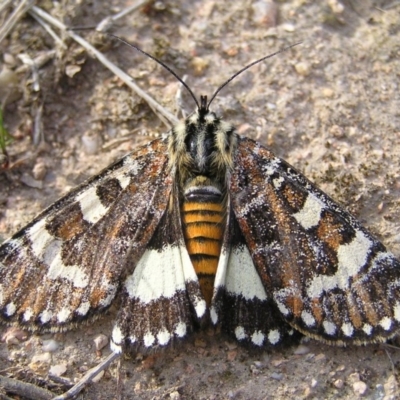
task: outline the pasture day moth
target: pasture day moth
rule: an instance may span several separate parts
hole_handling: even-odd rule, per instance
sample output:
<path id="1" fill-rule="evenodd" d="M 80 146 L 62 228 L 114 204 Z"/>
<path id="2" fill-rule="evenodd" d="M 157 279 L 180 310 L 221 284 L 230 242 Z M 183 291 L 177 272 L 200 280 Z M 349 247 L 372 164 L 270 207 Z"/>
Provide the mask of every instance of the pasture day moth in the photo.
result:
<path id="1" fill-rule="evenodd" d="M 290 335 L 293 329 L 330 344 L 360 344 L 384 341 L 400 332 L 400 265 L 397 259 L 347 212 L 287 163 L 253 140 L 238 135 L 234 127 L 211 111 L 210 104 L 221 89 L 237 75 L 266 57 L 245 67 L 219 88 L 209 102 L 203 95 L 199 102 L 183 81 L 197 104 L 196 111 L 173 128 L 167 138 L 158 139 L 134 151 L 90 179 L 50 206 L 25 227 L 0 246 L 0 321 L 35 331 L 51 331 L 64 330 L 105 311 L 117 296 L 122 302 L 111 335 L 111 347 L 114 353 L 163 347 L 187 336 L 195 327 L 207 324 L 217 325 L 240 342 L 256 346 L 277 345 Z"/>

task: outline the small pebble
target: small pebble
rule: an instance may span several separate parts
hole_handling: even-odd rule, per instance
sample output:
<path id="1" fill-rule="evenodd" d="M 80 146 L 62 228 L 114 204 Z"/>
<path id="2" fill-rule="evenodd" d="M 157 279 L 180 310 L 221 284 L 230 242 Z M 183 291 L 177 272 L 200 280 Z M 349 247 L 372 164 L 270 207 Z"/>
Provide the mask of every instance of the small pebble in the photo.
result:
<path id="1" fill-rule="evenodd" d="M 87 132 L 85 133 L 84 133 L 81 139 L 82 140 L 83 148 L 86 154 L 91 155 L 97 154 L 101 145 L 99 136 L 95 133 Z"/>
<path id="2" fill-rule="evenodd" d="M 174 391 L 172 392 L 171 392 L 169 396 L 171 400 L 180 400 L 181 398 L 181 396 L 179 392 L 178 391 Z"/>
<path id="3" fill-rule="evenodd" d="M 100 334 L 92 341 L 94 341 L 96 350 L 99 351 L 103 349 L 108 343 L 108 338 L 106 335 L 102 334 Z"/>
<path id="4" fill-rule="evenodd" d="M 275 372 L 273 372 L 270 376 L 272 379 L 280 381 L 283 379 L 283 374 Z"/>
<path id="5" fill-rule="evenodd" d="M 328 3 L 331 9 L 335 14 L 339 14 L 343 13 L 344 9 L 343 3 L 342 5 L 338 0 L 328 0 Z"/>
<path id="6" fill-rule="evenodd" d="M 278 6 L 273 1 L 267 0 L 260 0 L 252 4 L 253 14 L 253 20 L 255 23 L 264 25 L 268 28 L 274 27 L 277 25 L 278 13 Z"/>
<path id="7" fill-rule="evenodd" d="M 67 371 L 67 367 L 66 364 L 58 364 L 56 365 L 52 365 L 49 370 L 49 374 L 60 377 L 61 376 Z"/>
<path id="8" fill-rule="evenodd" d="M 355 394 L 361 395 L 361 396 L 365 394 L 368 388 L 366 384 L 365 383 L 361 381 L 358 381 L 353 383 L 353 390 Z"/>
<path id="9" fill-rule="evenodd" d="M 311 70 L 311 68 L 309 64 L 305 62 L 300 62 L 295 64 L 295 69 L 298 74 L 302 76 L 307 76 L 310 74 Z"/>
<path id="10" fill-rule="evenodd" d="M 333 385 L 338 389 L 342 389 L 344 385 L 344 381 L 342 379 L 338 379 L 334 381 Z"/>
<path id="11" fill-rule="evenodd" d="M 48 340 L 44 340 L 43 342 L 42 349 L 44 352 L 55 352 L 59 347 L 59 346 L 58 342 L 52 339 Z"/>
<path id="12" fill-rule="evenodd" d="M 314 379 L 312 379 L 311 382 L 311 388 L 315 388 L 318 384 L 318 381 Z"/>
<path id="13" fill-rule="evenodd" d="M 343 365 L 338 366 L 336 369 L 337 372 L 341 372 L 345 370 L 346 368 L 346 366 L 342 364 Z"/>
<path id="14" fill-rule="evenodd" d="M 307 346 L 301 345 L 300 344 L 294 352 L 295 355 L 302 355 L 306 354 L 310 352 L 310 350 Z"/>
<path id="15" fill-rule="evenodd" d="M 33 178 L 39 181 L 42 181 L 44 178 L 47 172 L 47 168 L 45 164 L 43 162 L 40 162 L 36 163 L 32 171 Z"/>
<path id="16" fill-rule="evenodd" d="M 81 71 L 81 66 L 77 65 L 67 65 L 65 69 L 65 72 L 68 77 L 73 78 L 77 73 Z"/>
<path id="17" fill-rule="evenodd" d="M 44 185 L 42 180 L 37 180 L 25 173 L 21 176 L 20 181 L 23 183 L 27 186 L 30 187 L 40 189 L 42 189 Z"/>

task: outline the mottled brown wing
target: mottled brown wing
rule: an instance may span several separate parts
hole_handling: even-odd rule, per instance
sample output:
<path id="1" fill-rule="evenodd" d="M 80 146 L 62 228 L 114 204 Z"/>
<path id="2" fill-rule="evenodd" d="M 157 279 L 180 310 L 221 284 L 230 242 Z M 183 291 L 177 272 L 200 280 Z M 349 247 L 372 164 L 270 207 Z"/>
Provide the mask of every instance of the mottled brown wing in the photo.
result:
<path id="1" fill-rule="evenodd" d="M 167 139 L 156 140 L 125 157 L 53 204 L 13 237 L 0 246 L 0 320 L 11 323 L 18 323 L 30 329 L 55 329 L 68 326 L 108 307 L 116 295 L 122 282 L 133 269 L 143 253 L 167 207 L 173 180 L 168 172 Z"/>
<path id="2" fill-rule="evenodd" d="M 230 191 L 233 210 L 267 294 L 271 295 L 283 318 L 298 330 L 310 336 L 337 344 L 349 342 L 360 343 L 382 341 L 398 333 L 400 317 L 400 263 L 349 214 L 288 164 L 251 139 L 240 138 L 235 158 L 235 167 L 230 180 Z"/>

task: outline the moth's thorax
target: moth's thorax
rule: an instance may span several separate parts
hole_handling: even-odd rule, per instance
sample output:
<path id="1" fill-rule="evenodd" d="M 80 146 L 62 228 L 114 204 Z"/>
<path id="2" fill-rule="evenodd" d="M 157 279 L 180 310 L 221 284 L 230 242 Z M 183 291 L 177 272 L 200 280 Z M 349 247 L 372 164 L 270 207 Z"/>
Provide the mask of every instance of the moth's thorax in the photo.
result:
<path id="1" fill-rule="evenodd" d="M 216 116 L 213 112 L 200 108 L 186 119 L 174 127 L 171 134 L 169 144 L 170 166 L 176 169 L 174 172 L 180 184 L 182 191 L 189 181 L 199 176 L 204 176 L 212 180 L 222 190 L 224 190 L 228 172 L 233 166 L 233 155 L 237 145 L 237 135 L 233 127 Z"/>

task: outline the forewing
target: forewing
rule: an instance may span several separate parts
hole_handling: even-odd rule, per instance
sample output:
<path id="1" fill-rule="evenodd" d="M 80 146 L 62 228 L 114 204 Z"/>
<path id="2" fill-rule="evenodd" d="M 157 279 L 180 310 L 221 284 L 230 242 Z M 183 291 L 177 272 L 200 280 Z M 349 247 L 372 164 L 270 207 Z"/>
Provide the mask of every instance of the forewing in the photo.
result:
<path id="1" fill-rule="evenodd" d="M 230 191 L 233 210 L 267 293 L 272 293 L 275 303 L 286 321 L 302 332 L 316 338 L 339 344 L 350 342 L 360 343 L 382 341 L 398 333 L 400 317 L 400 263 L 349 214 L 288 164 L 252 140 L 241 137 L 235 157 L 235 167 L 230 180 Z"/>
<path id="2" fill-rule="evenodd" d="M 22 324 L 31 329 L 64 327 L 89 316 L 108 307 L 115 296 L 122 280 L 132 271 L 152 236 L 167 206 L 173 180 L 168 174 L 168 162 L 167 143 L 165 139 L 154 141 L 127 156 L 80 186 L 52 205 L 14 236 L 0 246 L 0 318 L 7 322 Z"/>

